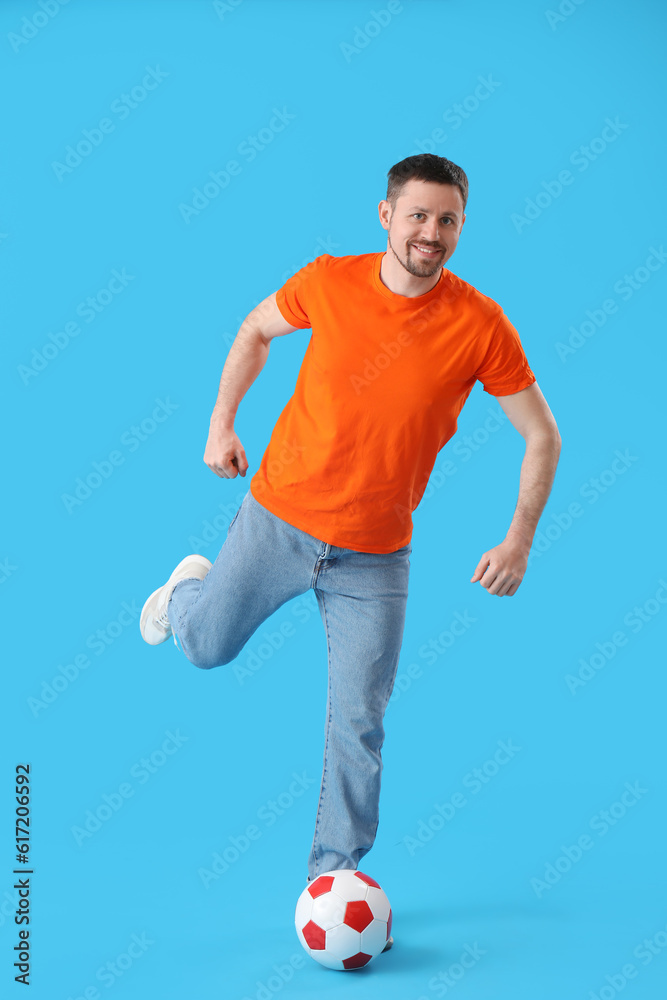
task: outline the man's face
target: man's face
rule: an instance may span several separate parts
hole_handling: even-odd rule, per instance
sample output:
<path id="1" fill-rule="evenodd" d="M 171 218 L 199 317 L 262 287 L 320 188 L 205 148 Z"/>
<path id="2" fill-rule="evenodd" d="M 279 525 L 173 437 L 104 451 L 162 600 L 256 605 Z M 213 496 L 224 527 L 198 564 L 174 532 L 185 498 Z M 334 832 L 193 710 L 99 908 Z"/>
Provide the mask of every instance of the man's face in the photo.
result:
<path id="1" fill-rule="evenodd" d="M 458 186 L 412 179 L 405 184 L 398 198 L 393 212 L 389 201 L 382 201 L 379 206 L 381 225 L 388 230 L 388 243 L 395 256 L 408 272 L 419 277 L 429 277 L 436 273 L 452 255 L 457 245 L 465 218 L 461 193 Z"/>

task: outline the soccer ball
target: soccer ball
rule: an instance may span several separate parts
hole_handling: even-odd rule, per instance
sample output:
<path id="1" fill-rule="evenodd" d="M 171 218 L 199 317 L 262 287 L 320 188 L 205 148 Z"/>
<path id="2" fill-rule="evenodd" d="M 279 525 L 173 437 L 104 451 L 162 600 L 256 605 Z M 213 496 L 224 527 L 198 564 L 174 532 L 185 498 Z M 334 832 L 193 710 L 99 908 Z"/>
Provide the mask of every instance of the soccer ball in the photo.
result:
<path id="1" fill-rule="evenodd" d="M 295 925 L 299 939 L 304 948 L 318 962 L 329 969 L 346 970 L 361 968 L 382 952 L 391 933 L 392 913 L 388 898 L 377 882 L 362 872 L 350 869 L 342 869 L 323 873 L 307 885 L 298 899 L 295 914 Z"/>

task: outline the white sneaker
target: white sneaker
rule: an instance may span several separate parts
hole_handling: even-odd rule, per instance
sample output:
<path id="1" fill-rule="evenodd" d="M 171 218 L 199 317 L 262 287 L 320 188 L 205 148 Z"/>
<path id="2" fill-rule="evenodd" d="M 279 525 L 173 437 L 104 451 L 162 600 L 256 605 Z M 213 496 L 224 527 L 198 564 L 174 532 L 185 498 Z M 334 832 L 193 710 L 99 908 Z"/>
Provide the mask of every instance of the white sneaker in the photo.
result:
<path id="1" fill-rule="evenodd" d="M 143 639 L 151 645 L 156 645 L 164 642 L 173 634 L 167 613 L 168 604 L 175 586 L 180 580 L 194 578 L 203 580 L 212 567 L 212 563 L 205 557 L 197 554 L 186 556 L 177 566 L 166 583 L 151 594 L 143 606 L 140 618 L 140 628 Z M 175 634 L 173 642 L 177 645 Z"/>

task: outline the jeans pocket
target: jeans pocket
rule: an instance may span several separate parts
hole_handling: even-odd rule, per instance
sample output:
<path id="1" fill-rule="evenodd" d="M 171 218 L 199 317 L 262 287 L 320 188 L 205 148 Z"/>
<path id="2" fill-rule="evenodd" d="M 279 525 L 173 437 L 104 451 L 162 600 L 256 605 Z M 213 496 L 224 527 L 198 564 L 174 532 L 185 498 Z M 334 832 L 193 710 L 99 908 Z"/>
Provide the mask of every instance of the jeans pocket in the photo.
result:
<path id="1" fill-rule="evenodd" d="M 241 509 L 240 505 L 230 522 L 228 529 L 228 534 L 235 522 L 239 515 Z"/>

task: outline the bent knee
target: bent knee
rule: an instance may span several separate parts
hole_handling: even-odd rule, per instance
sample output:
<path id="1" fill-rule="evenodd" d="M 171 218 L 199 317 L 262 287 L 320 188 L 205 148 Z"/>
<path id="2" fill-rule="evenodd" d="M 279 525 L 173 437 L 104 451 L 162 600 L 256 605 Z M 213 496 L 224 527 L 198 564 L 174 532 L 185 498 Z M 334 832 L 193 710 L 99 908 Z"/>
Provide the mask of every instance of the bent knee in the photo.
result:
<path id="1" fill-rule="evenodd" d="M 196 642 L 191 642 L 185 637 L 179 635 L 181 646 L 189 662 L 199 669 L 208 670 L 231 663 L 236 657 L 238 651 L 221 648 L 211 648 L 200 645 Z"/>
<path id="2" fill-rule="evenodd" d="M 229 658 L 225 656 L 210 652 L 197 652 L 191 653 L 186 650 L 186 655 L 190 662 L 196 667 L 200 669 L 207 670 L 226 665 L 232 661 L 234 657 Z"/>
<path id="3" fill-rule="evenodd" d="M 191 663 L 192 664 L 199 669 L 206 670 L 210 670 L 222 665 L 215 659 L 210 657 L 196 656 L 189 655 L 185 653 Z"/>

